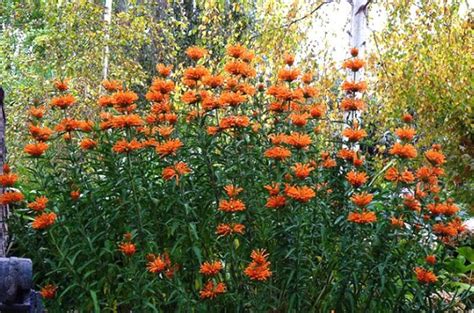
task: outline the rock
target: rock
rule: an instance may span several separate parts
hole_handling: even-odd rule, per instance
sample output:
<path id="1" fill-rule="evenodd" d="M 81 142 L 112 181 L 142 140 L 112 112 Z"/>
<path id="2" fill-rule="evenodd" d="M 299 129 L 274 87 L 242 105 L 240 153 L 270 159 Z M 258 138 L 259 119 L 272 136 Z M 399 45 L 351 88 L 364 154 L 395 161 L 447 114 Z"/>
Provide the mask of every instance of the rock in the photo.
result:
<path id="1" fill-rule="evenodd" d="M 30 259 L 12 257 L 10 258 L 0 258 L 0 303 L 5 304 L 18 304 L 27 302 L 32 288 L 32 263 Z"/>

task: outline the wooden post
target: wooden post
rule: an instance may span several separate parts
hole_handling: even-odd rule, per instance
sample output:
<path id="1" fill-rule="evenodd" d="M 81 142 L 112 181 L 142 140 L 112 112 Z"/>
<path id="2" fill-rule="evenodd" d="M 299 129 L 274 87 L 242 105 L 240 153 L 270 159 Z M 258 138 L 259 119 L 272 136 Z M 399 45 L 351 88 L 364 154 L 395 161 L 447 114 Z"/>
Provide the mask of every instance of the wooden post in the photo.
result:
<path id="1" fill-rule="evenodd" d="M 6 158 L 5 132 L 6 122 L 6 118 L 4 108 L 4 91 L 2 87 L 0 87 L 0 173 L 3 173 L 3 165 L 5 164 Z M 4 257 L 6 256 L 8 241 L 8 229 L 7 225 L 8 211 L 8 205 L 0 205 L 0 257 Z M 0 193 L 2 195 L 5 189 L 1 188 Z"/>
<path id="2" fill-rule="evenodd" d="M 31 259 L 11 257 L 6 259 L 7 248 L 9 242 L 8 237 L 8 229 L 7 225 L 8 211 L 8 205 L 0 205 L 0 312 L 17 312 L 44 313 L 41 301 L 41 297 L 39 293 L 31 289 L 33 284 L 32 277 L 32 262 Z M 3 173 L 3 166 L 6 161 L 6 145 L 5 140 L 6 118 L 4 107 L 4 102 L 5 94 L 3 89 L 0 85 L 0 173 Z M 6 191 L 1 188 L 0 194 Z"/>

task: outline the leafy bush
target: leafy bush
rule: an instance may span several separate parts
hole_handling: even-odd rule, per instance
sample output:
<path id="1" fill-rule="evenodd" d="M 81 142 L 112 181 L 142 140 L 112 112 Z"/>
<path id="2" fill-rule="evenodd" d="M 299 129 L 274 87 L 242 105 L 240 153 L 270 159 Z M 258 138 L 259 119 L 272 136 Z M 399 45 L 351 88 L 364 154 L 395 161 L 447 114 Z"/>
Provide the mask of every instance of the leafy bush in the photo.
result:
<path id="1" fill-rule="evenodd" d="M 31 107 L 29 130 L 33 140 L 24 147 L 31 162 L 27 169 L 29 179 L 21 185 L 24 194 L 11 190 L 3 195 L 1 201 L 15 206 L 9 223 L 16 237 L 14 251 L 34 260 L 37 283 L 51 311 L 78 309 L 86 311 L 183 311 L 220 312 L 224 311 L 287 312 L 299 309 L 321 312 L 439 311 L 461 305 L 470 292 L 460 267 L 455 247 L 464 241 L 464 229 L 456 206 L 442 183 L 444 156 L 439 145 L 424 150 L 411 144 L 417 132 L 411 115 L 403 116 L 404 125 L 397 130 L 398 140 L 387 153 L 378 153 L 364 142 L 367 135 L 359 116 L 366 106 L 361 96 L 367 87 L 364 81 L 345 80 L 340 107 L 347 118 L 343 121 L 331 121 L 324 117 L 326 108 L 314 85 L 311 73 L 303 73 L 293 65 L 295 57 L 288 55 L 274 85 L 267 86 L 252 64 L 253 54 L 241 45 L 229 46 L 222 72 L 211 73 L 206 59 L 207 51 L 196 46 L 186 49 L 190 64 L 178 85 L 173 79 L 172 68 L 161 64 L 157 66 L 158 74 L 143 99 L 118 81 L 104 81 L 94 120 L 77 120 L 69 117 L 69 110 L 81 100 L 69 89 L 68 81 L 56 81 L 54 95 L 49 104 Z M 356 73 L 364 64 L 353 48 L 352 55 L 344 64 L 350 73 Z M 17 177 L 6 167 L 2 177 L 4 186 L 14 186 Z M 418 157 L 426 159 L 424 167 L 414 168 L 413 160 Z M 382 158 L 385 166 L 381 172 L 373 165 Z"/>

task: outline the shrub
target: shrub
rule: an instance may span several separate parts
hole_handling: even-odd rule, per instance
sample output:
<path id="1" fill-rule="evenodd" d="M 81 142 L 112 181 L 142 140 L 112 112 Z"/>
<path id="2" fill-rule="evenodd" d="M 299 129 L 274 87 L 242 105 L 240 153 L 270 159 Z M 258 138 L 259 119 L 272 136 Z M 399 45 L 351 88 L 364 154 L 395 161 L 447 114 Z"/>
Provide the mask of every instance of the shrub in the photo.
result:
<path id="1" fill-rule="evenodd" d="M 190 63 L 179 84 L 173 80 L 172 68 L 161 64 L 144 99 L 118 81 L 103 82 L 104 94 L 98 100 L 96 120 L 79 120 L 68 117 L 68 110 L 81 99 L 70 90 L 68 81 L 56 81 L 54 95 L 48 105 L 32 106 L 29 128 L 33 140 L 24 149 L 30 159 L 29 180 L 21 186 L 29 203 L 24 206 L 22 192 L 8 192 L 2 196 L 2 202 L 14 205 L 10 223 L 16 238 L 14 250 L 34 260 L 37 283 L 51 310 L 187 311 L 212 312 L 230 311 L 283 312 L 305 309 L 310 311 L 365 312 L 444 310 L 459 304 L 468 294 L 461 274 L 450 267 L 464 231 L 457 207 L 444 189 L 442 165 L 445 159 L 439 144 L 426 150 L 414 146 L 415 124 L 408 115 L 403 118 L 405 125 L 397 130 L 398 140 L 387 153 L 377 152 L 363 144 L 367 134 L 359 117 L 365 105 L 361 96 L 367 87 L 365 82 L 348 80 L 342 84 L 341 108 L 346 117 L 342 124 L 325 118 L 326 108 L 314 85 L 311 73 L 303 73 L 293 65 L 294 58 L 288 55 L 274 85 L 257 84 L 258 76 L 252 62 L 254 55 L 243 46 L 230 46 L 222 72 L 210 72 L 204 48 L 192 47 L 186 50 Z M 345 67 L 355 73 L 364 65 L 354 49 Z M 11 174 L 7 168 L 2 176 L 4 186 L 12 186 Z M 414 158 L 426 158 L 425 165 L 414 169 Z M 325 131 L 324 125 L 339 124 L 337 133 Z M 380 172 L 375 165 L 381 158 L 385 166 Z"/>

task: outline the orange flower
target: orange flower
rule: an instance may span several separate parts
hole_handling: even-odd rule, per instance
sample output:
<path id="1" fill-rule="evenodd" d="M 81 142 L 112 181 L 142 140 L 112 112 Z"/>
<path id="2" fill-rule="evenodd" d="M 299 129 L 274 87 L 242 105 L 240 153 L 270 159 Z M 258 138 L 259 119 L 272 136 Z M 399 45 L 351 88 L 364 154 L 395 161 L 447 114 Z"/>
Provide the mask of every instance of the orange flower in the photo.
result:
<path id="1" fill-rule="evenodd" d="M 434 255 L 427 255 L 425 259 L 425 261 L 429 264 L 433 265 L 436 264 L 436 256 Z"/>
<path id="2" fill-rule="evenodd" d="M 238 116 L 228 116 L 223 118 L 220 122 L 219 127 L 222 129 L 226 129 L 236 127 L 247 127 L 249 124 L 249 118 L 246 116 L 242 115 Z"/>
<path id="3" fill-rule="evenodd" d="M 203 48 L 196 46 L 192 46 L 186 49 L 186 55 L 191 59 L 195 61 L 196 61 L 202 58 L 207 54 L 207 50 Z"/>
<path id="4" fill-rule="evenodd" d="M 173 165 L 174 166 L 169 166 L 164 169 L 163 168 L 162 175 L 163 179 L 167 180 L 176 179 L 176 183 L 178 184 L 180 175 L 184 175 L 190 173 L 191 171 L 185 162 L 178 162 Z"/>
<path id="5" fill-rule="evenodd" d="M 222 282 L 220 282 L 216 284 L 212 281 L 208 281 L 200 292 L 200 298 L 203 299 L 212 299 L 219 295 L 220 294 L 222 294 L 226 292 L 226 285 Z"/>
<path id="6" fill-rule="evenodd" d="M 416 267 L 414 271 L 415 271 L 417 279 L 420 283 L 427 284 L 431 284 L 436 282 L 437 280 L 437 276 L 432 272 L 421 267 Z"/>
<path id="7" fill-rule="evenodd" d="M 48 285 L 43 286 L 40 291 L 41 296 L 46 299 L 52 299 L 55 297 L 57 290 L 57 286 L 56 286 L 52 284 L 48 284 Z"/>
<path id="8" fill-rule="evenodd" d="M 402 140 L 411 141 L 414 137 L 416 133 L 415 129 L 407 127 L 403 128 L 397 128 L 395 132 L 398 137 Z"/>
<path id="9" fill-rule="evenodd" d="M 352 171 L 348 173 L 347 172 L 346 178 L 349 183 L 354 187 L 356 188 L 361 186 L 367 182 L 368 177 L 366 173 L 365 172 L 361 172 Z"/>
<path id="10" fill-rule="evenodd" d="M 358 48 L 354 48 L 356 47 L 352 48 L 351 47 L 350 52 L 351 56 L 356 57 L 358 56 L 359 52 Z"/>
<path id="11" fill-rule="evenodd" d="M 413 120 L 413 116 L 410 114 L 407 113 L 403 115 L 402 118 L 403 122 L 408 123 L 412 122 Z"/>
<path id="12" fill-rule="evenodd" d="M 465 227 L 464 227 L 460 218 L 456 218 L 448 223 L 447 224 L 439 223 L 433 225 L 433 232 L 443 237 L 452 237 L 456 236 L 464 231 L 465 231 Z"/>
<path id="13" fill-rule="evenodd" d="M 34 117 L 39 119 L 43 118 L 44 115 L 46 111 L 46 108 L 44 106 L 40 106 L 38 107 L 31 107 L 29 111 L 30 115 Z"/>
<path id="14" fill-rule="evenodd" d="M 201 99 L 199 95 L 194 91 L 193 90 L 189 90 L 184 93 L 181 98 L 182 101 L 187 104 L 193 104 L 198 103 Z"/>
<path id="15" fill-rule="evenodd" d="M 232 199 L 228 200 L 220 200 L 219 205 L 219 210 L 223 211 L 224 212 L 236 212 L 243 211 L 246 209 L 245 205 L 241 200 L 235 199 Z"/>
<path id="16" fill-rule="evenodd" d="M 69 89 L 68 84 L 67 85 L 68 81 L 67 79 L 63 80 L 58 80 L 54 81 L 53 86 L 59 91 L 65 91 Z"/>
<path id="17" fill-rule="evenodd" d="M 352 58 L 354 59 L 349 59 L 344 62 L 343 65 L 344 68 L 352 70 L 354 72 L 356 72 L 365 66 L 365 61 L 357 58 Z"/>
<path id="18" fill-rule="evenodd" d="M 200 273 L 207 276 L 214 276 L 218 274 L 222 269 L 223 267 L 221 262 L 220 261 L 216 261 L 214 262 L 204 262 L 200 267 Z"/>
<path id="19" fill-rule="evenodd" d="M 389 151 L 390 154 L 399 156 L 400 158 L 411 159 L 409 158 L 414 158 L 417 156 L 417 152 L 414 146 L 410 144 L 406 144 L 404 145 L 398 142 L 394 144 L 394 145 Z"/>
<path id="20" fill-rule="evenodd" d="M 61 109 L 65 109 L 73 105 L 75 102 L 76 101 L 73 95 L 69 94 L 65 95 L 52 98 L 51 103 L 51 104 L 53 107 L 57 107 Z"/>
<path id="21" fill-rule="evenodd" d="M 432 164 L 436 166 L 438 166 L 444 163 L 445 163 L 445 156 L 440 152 L 434 149 L 431 149 L 426 152 L 425 151 L 425 156 L 428 161 Z"/>
<path id="22" fill-rule="evenodd" d="M 348 81 L 344 81 L 342 85 L 342 89 L 347 92 L 353 93 L 358 92 L 362 92 L 366 91 L 367 87 L 367 85 L 365 81 L 358 82 Z"/>
<path id="23" fill-rule="evenodd" d="M 366 131 L 362 129 L 347 128 L 343 130 L 342 134 L 345 138 L 346 136 L 350 142 L 355 142 L 359 141 L 363 138 L 367 136 L 367 135 Z"/>
<path id="24" fill-rule="evenodd" d="M 224 67 L 224 70 L 230 74 L 237 76 L 248 77 L 253 77 L 256 75 L 256 71 L 247 63 L 242 61 L 234 60 L 236 61 L 231 61 L 227 63 Z"/>
<path id="25" fill-rule="evenodd" d="M 224 81 L 224 77 L 220 75 L 214 75 L 216 76 L 210 75 L 203 77 L 203 84 L 211 88 L 217 88 L 223 85 Z"/>
<path id="26" fill-rule="evenodd" d="M 47 228 L 54 224 L 56 220 L 57 215 L 53 212 L 49 213 L 43 213 L 35 217 L 35 218 L 32 224 L 32 228 L 38 230 L 46 229 Z"/>
<path id="27" fill-rule="evenodd" d="M 326 107 L 324 105 L 320 104 L 315 104 L 317 105 L 312 105 L 310 108 L 310 113 L 313 118 L 319 118 L 323 117 L 326 111 Z"/>
<path id="28" fill-rule="evenodd" d="M 138 100 L 138 95 L 135 93 L 131 91 L 119 91 L 114 94 L 113 93 L 114 105 L 115 105 L 119 106 L 117 107 L 127 107 L 131 105 L 136 101 Z"/>
<path id="29" fill-rule="evenodd" d="M 360 224 L 364 224 L 376 222 L 377 220 L 376 214 L 373 212 L 360 212 L 362 213 L 356 212 L 350 212 L 348 216 L 348 221 Z"/>
<path id="30" fill-rule="evenodd" d="M 95 148 L 97 146 L 97 142 L 92 139 L 88 138 L 84 138 L 80 143 L 80 145 L 81 149 L 85 150 L 89 150 Z"/>
<path id="31" fill-rule="evenodd" d="M 285 206 L 286 204 L 286 199 L 284 196 L 278 195 L 273 195 L 275 196 L 271 196 L 268 198 L 265 206 L 268 208 L 280 208 Z"/>
<path id="32" fill-rule="evenodd" d="M 403 228 L 405 224 L 402 218 L 391 217 L 390 219 L 391 225 L 392 227 L 399 228 Z"/>
<path id="33" fill-rule="evenodd" d="M 122 84 L 120 81 L 116 80 L 103 80 L 102 83 L 103 88 L 110 92 L 121 91 L 122 89 Z"/>
<path id="34" fill-rule="evenodd" d="M 47 141 L 52 134 L 53 132 L 50 128 L 46 127 L 44 127 L 42 128 L 30 123 L 29 125 L 29 129 L 30 133 L 35 140 L 40 141 Z"/>
<path id="35" fill-rule="evenodd" d="M 143 148 L 143 145 L 135 139 L 129 142 L 124 139 L 120 139 L 122 140 L 117 141 L 115 145 L 113 146 L 112 150 L 117 153 L 127 153 Z"/>
<path id="36" fill-rule="evenodd" d="M 157 130 L 158 130 L 158 132 L 162 137 L 167 138 L 171 135 L 174 130 L 174 128 L 175 127 L 171 126 L 160 125 Z"/>
<path id="37" fill-rule="evenodd" d="M 143 125 L 143 121 L 139 115 L 133 114 L 129 114 L 125 115 L 113 116 L 109 121 L 112 128 L 119 128 L 134 127 L 138 127 Z"/>
<path id="38" fill-rule="evenodd" d="M 415 199 L 416 198 L 412 195 L 405 195 L 404 198 L 403 204 L 409 209 L 413 211 L 417 211 L 417 212 L 421 211 L 421 205 L 419 201 Z"/>
<path id="39" fill-rule="evenodd" d="M 14 203 L 23 201 L 24 200 L 24 196 L 21 192 L 17 191 L 7 191 L 1 194 L 0 195 L 0 204 L 2 205 L 6 205 Z"/>
<path id="40" fill-rule="evenodd" d="M 309 201 L 316 196 L 316 195 L 313 189 L 309 187 L 305 186 L 295 186 L 287 185 L 285 188 L 285 192 L 287 196 L 297 201 L 305 203 Z"/>
<path id="41" fill-rule="evenodd" d="M 195 66 L 197 67 L 192 67 L 186 68 L 183 74 L 184 81 L 185 80 L 195 82 L 202 79 L 203 77 L 211 75 L 210 74 L 210 72 L 205 67 L 201 66 Z"/>
<path id="42" fill-rule="evenodd" d="M 350 98 L 346 98 L 342 100 L 341 105 L 341 109 L 344 111 L 355 111 L 359 110 L 360 111 L 364 109 L 365 108 L 365 104 L 363 100 Z"/>
<path id="43" fill-rule="evenodd" d="M 17 181 L 18 179 L 18 175 L 10 173 L 6 171 L 5 170 L 3 175 L 2 173 L 0 176 L 0 185 L 3 187 L 10 187 L 14 185 Z"/>
<path id="44" fill-rule="evenodd" d="M 242 95 L 240 92 L 230 92 L 226 91 L 221 94 L 219 98 L 219 104 L 223 106 L 228 105 L 232 107 L 235 107 L 243 103 L 247 100 L 246 96 Z"/>
<path id="45" fill-rule="evenodd" d="M 301 80 L 304 84 L 309 84 L 311 83 L 313 79 L 313 75 L 309 72 L 307 72 L 302 75 Z"/>
<path id="46" fill-rule="evenodd" d="M 34 157 L 39 157 L 48 149 L 49 145 L 43 142 L 39 142 L 34 144 L 29 144 L 25 146 L 24 151 L 25 152 L 30 155 Z"/>
<path id="47" fill-rule="evenodd" d="M 158 144 L 156 147 L 156 151 L 160 156 L 164 157 L 170 155 L 174 155 L 183 145 L 183 143 L 178 139 L 170 139 L 168 140 Z"/>
<path id="48" fill-rule="evenodd" d="M 73 201 L 74 201 L 78 200 L 81 194 L 79 190 L 74 190 L 70 192 L 70 196 Z"/>
<path id="49" fill-rule="evenodd" d="M 230 235 L 233 233 L 244 234 L 245 230 L 245 226 L 242 224 L 237 224 L 233 223 L 235 224 L 219 224 L 216 229 L 216 234 L 221 236 L 225 236 Z"/>
<path id="50" fill-rule="evenodd" d="M 297 177 L 300 179 L 304 179 L 310 175 L 311 171 L 315 170 L 314 169 L 314 167 L 313 167 L 309 164 L 296 163 L 292 168 L 292 169 L 296 176 Z"/>
<path id="51" fill-rule="evenodd" d="M 165 270 L 167 266 L 167 263 L 162 256 L 158 255 L 159 256 L 154 256 L 153 260 L 149 261 L 147 265 L 147 270 L 152 273 L 156 274 L 161 272 Z"/>
<path id="52" fill-rule="evenodd" d="M 279 70 L 278 74 L 278 78 L 281 80 L 289 82 L 293 81 L 297 79 L 301 72 L 299 69 L 294 69 L 296 68 L 291 69 L 287 69 L 283 68 L 284 69 Z"/>
<path id="53" fill-rule="evenodd" d="M 224 189 L 229 197 L 232 198 L 236 197 L 237 195 L 243 191 L 243 188 L 237 187 L 233 185 L 228 185 L 224 187 Z"/>
<path id="54" fill-rule="evenodd" d="M 292 146 L 298 149 L 306 148 L 308 146 L 312 143 L 312 141 L 309 135 L 296 132 L 292 132 L 287 138 L 287 143 Z"/>
<path id="55" fill-rule="evenodd" d="M 159 64 L 157 64 L 156 67 L 157 72 L 163 77 L 168 77 L 170 75 L 173 68 L 173 65 L 171 65 L 167 66 L 161 63 Z"/>
<path id="56" fill-rule="evenodd" d="M 385 175 L 385 179 L 389 181 L 396 182 L 412 183 L 415 179 L 414 175 L 410 171 L 406 170 L 400 173 L 398 171 L 395 167 L 390 167 L 387 171 Z"/>
<path id="57" fill-rule="evenodd" d="M 280 190 L 280 184 L 278 183 L 273 183 L 273 185 L 265 185 L 264 188 L 265 189 L 268 191 L 271 196 L 274 196 L 279 194 Z"/>
<path id="58" fill-rule="evenodd" d="M 267 261 L 268 254 L 265 253 L 265 250 L 261 249 L 262 250 L 253 250 L 251 254 L 252 261 L 247 267 L 244 271 L 245 275 L 246 275 L 252 280 L 266 281 L 272 274 L 269 267 L 271 262 Z"/>
<path id="59" fill-rule="evenodd" d="M 35 197 L 35 201 L 28 203 L 27 207 L 35 211 L 41 211 L 45 210 L 47 204 L 49 200 L 46 196 Z"/>
<path id="60" fill-rule="evenodd" d="M 247 49 L 243 46 L 239 44 L 235 44 L 237 45 L 232 45 L 227 47 L 227 54 L 232 57 L 235 58 L 241 58 L 247 51 Z"/>
<path id="61" fill-rule="evenodd" d="M 285 64 L 289 65 L 287 66 L 292 66 L 295 60 L 295 56 L 291 54 L 287 53 L 285 53 L 284 56 L 284 60 Z"/>
<path id="62" fill-rule="evenodd" d="M 289 117 L 291 119 L 292 125 L 293 123 L 296 127 L 297 126 L 301 127 L 306 125 L 308 120 L 311 116 L 310 114 L 306 113 L 300 114 L 296 113 L 292 113 Z"/>
<path id="63" fill-rule="evenodd" d="M 135 244 L 128 242 L 124 242 L 119 245 L 119 247 L 120 251 L 127 256 L 131 256 L 136 253 L 136 248 Z"/>
<path id="64" fill-rule="evenodd" d="M 372 194 L 368 194 L 364 192 L 365 193 L 355 194 L 351 197 L 352 202 L 357 206 L 361 208 L 367 206 L 373 200 L 373 196 Z"/>

